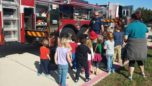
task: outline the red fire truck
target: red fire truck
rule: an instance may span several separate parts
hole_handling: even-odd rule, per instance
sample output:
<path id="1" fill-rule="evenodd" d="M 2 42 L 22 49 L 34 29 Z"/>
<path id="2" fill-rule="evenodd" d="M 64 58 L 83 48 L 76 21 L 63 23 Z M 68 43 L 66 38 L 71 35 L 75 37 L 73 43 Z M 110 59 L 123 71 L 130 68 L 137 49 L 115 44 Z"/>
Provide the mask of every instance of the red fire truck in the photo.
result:
<path id="1" fill-rule="evenodd" d="M 35 41 L 45 37 L 49 37 L 51 32 L 56 31 L 60 32 L 61 34 L 64 33 L 72 33 L 75 37 L 76 35 L 76 34 L 84 32 L 88 27 L 91 14 L 93 10 L 101 9 L 100 8 L 100 6 L 97 6 L 95 5 L 82 2 L 78 2 L 78 0 L 31 0 L 1 0 L 0 3 L 0 44 L 4 44 L 6 42 L 18 42 L 22 43 Z"/>

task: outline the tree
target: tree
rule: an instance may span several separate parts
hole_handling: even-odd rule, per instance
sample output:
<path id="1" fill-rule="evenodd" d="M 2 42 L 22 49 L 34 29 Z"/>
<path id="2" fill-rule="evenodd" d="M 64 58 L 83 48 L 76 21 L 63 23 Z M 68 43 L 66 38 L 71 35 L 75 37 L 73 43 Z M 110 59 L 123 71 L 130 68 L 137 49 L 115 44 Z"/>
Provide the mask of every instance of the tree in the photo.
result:
<path id="1" fill-rule="evenodd" d="M 144 8 L 139 8 L 136 10 L 140 10 L 142 14 L 142 18 L 145 23 L 152 23 L 152 10 L 150 9 L 145 8 L 143 7 Z"/>

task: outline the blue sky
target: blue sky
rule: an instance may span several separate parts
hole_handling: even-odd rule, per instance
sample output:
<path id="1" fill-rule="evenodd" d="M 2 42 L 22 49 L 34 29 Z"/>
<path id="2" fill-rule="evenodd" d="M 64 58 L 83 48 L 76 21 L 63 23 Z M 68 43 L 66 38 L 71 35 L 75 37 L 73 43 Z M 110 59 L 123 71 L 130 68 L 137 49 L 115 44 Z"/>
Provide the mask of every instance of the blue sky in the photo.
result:
<path id="1" fill-rule="evenodd" d="M 96 4 L 94 3 L 103 4 L 107 4 L 109 2 L 115 3 L 119 3 L 121 5 L 133 5 L 135 10 L 136 8 L 140 7 L 144 7 L 150 9 L 152 9 L 152 0 L 87 0 L 85 0 L 90 2 L 88 3 L 91 3 Z"/>

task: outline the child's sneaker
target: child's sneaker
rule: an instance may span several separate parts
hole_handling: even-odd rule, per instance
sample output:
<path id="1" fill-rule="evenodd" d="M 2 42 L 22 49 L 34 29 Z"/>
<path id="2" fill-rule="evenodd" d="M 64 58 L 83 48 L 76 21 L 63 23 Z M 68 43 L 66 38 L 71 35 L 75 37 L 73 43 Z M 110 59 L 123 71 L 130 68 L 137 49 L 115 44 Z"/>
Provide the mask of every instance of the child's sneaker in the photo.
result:
<path id="1" fill-rule="evenodd" d="M 78 82 L 79 80 L 80 79 L 75 79 L 75 82 Z"/>
<path id="2" fill-rule="evenodd" d="M 115 70 L 112 70 L 112 73 L 115 73 Z"/>
<path id="3" fill-rule="evenodd" d="M 146 77 L 145 73 L 142 73 L 143 78 L 147 78 Z"/>
<path id="4" fill-rule="evenodd" d="M 128 77 L 128 78 L 131 82 L 133 80 L 131 76 Z"/>
<path id="5" fill-rule="evenodd" d="M 111 72 L 111 71 L 109 71 L 108 73 L 110 76 Z"/>
<path id="6" fill-rule="evenodd" d="M 91 80 L 90 78 L 89 78 L 84 81 L 87 82 Z"/>
<path id="7" fill-rule="evenodd" d="M 37 73 L 37 77 L 38 76 L 42 75 L 42 73 Z"/>
<path id="8" fill-rule="evenodd" d="M 45 77 L 49 79 L 51 79 L 51 76 L 49 74 L 45 74 Z"/>

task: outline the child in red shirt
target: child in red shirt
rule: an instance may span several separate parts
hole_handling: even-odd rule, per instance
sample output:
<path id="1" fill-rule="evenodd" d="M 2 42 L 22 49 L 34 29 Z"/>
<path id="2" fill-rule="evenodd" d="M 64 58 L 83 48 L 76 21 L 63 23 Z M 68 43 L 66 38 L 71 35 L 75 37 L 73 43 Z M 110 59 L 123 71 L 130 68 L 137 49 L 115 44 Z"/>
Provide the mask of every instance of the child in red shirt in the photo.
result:
<path id="1" fill-rule="evenodd" d="M 71 36 L 71 39 L 69 43 L 71 47 L 71 49 L 72 57 L 71 55 L 72 59 L 73 69 L 76 69 L 76 64 L 77 66 L 76 61 L 75 54 L 77 46 L 78 46 L 76 42 L 76 38 L 72 38 Z"/>
<path id="2" fill-rule="evenodd" d="M 42 42 L 42 46 L 40 48 L 40 67 L 38 71 L 38 74 L 42 74 L 42 68 L 44 71 L 43 70 L 44 74 L 49 75 L 48 64 L 49 66 L 50 55 L 49 57 L 50 52 L 49 48 L 47 46 L 49 45 L 49 41 L 46 39 L 45 38 Z"/>

